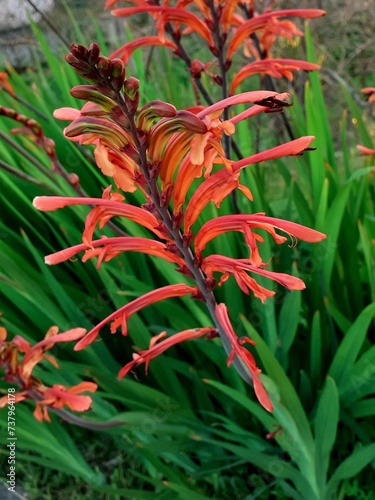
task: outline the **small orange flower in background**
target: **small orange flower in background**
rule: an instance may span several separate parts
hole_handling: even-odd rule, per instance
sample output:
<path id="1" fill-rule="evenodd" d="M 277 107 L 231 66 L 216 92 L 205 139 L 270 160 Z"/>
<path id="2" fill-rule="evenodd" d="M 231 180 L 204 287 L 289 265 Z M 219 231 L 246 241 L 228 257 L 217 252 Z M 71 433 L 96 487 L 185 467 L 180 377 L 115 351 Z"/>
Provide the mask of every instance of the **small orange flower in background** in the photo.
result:
<path id="1" fill-rule="evenodd" d="M 161 45 L 170 50 L 184 62 L 193 79 L 193 86 L 205 72 L 214 83 L 220 85 L 228 79 L 229 85 L 229 94 L 233 94 L 243 80 L 253 74 L 269 75 L 275 78 L 293 79 L 293 72 L 300 70 L 309 71 L 320 69 L 318 65 L 299 60 L 287 59 L 273 59 L 271 51 L 276 40 L 280 37 L 291 40 L 304 35 L 289 18 L 315 19 L 326 14 L 322 9 L 300 9 L 274 10 L 269 6 L 264 6 L 262 11 L 256 11 L 253 2 L 215 0 L 208 2 L 197 0 L 189 2 L 180 2 L 141 0 L 130 0 L 126 2 L 132 6 L 116 8 L 110 12 L 117 17 L 131 17 L 143 13 L 149 14 L 154 19 L 155 33 L 127 43 L 115 51 L 111 57 L 120 57 L 126 64 L 133 52 L 140 47 Z M 193 34 L 199 36 L 207 47 L 211 60 L 204 62 L 190 57 L 188 48 L 185 44 L 186 37 Z M 246 58 L 249 62 L 244 64 L 241 59 L 241 69 L 228 78 L 228 73 L 233 63 L 234 56 L 243 47 L 241 56 Z M 118 1 L 107 1 L 105 5 L 107 9 L 115 7 Z M 209 98 L 199 85 L 197 89 L 204 97 L 207 102 Z"/>
<path id="2" fill-rule="evenodd" d="M 5 72 L 0 71 L 0 91 L 2 88 L 4 89 L 12 95 L 14 95 L 14 90 L 8 80 L 9 78 L 8 74 Z"/>
<path id="3" fill-rule="evenodd" d="M 59 365 L 54 357 L 45 353 L 58 343 L 75 341 L 85 336 L 86 330 L 82 328 L 75 328 L 63 333 L 58 333 L 58 328 L 54 326 L 48 330 L 44 339 L 33 346 L 21 336 L 15 336 L 11 341 L 7 341 L 7 330 L 0 326 L 0 367 L 4 372 L 4 380 L 19 388 L 19 391 L 15 393 L 15 403 L 28 399 L 36 401 L 36 408 L 34 414 L 35 418 L 40 421 L 50 421 L 48 410 L 60 410 L 66 407 L 74 411 L 83 412 L 90 408 L 92 400 L 89 396 L 81 395 L 82 391 L 96 392 L 97 384 L 90 382 L 84 382 L 68 388 L 62 385 L 55 385 L 51 388 L 46 386 L 40 381 L 34 377 L 32 373 L 36 365 L 46 359 L 58 369 Z M 0 408 L 8 405 L 8 394 L 0 399 Z M 69 421 L 69 413 L 59 413 L 64 418 Z"/>
<path id="4" fill-rule="evenodd" d="M 369 104 L 370 103 L 375 103 L 375 87 L 366 87 L 361 90 L 361 92 L 367 96 Z M 357 145 L 357 149 L 359 150 L 362 155 L 375 155 L 375 149 L 361 145 Z"/>
<path id="5" fill-rule="evenodd" d="M 215 289 L 232 276 L 245 294 L 252 293 L 263 302 L 276 293 L 257 283 L 257 275 L 268 278 L 291 290 L 301 290 L 306 287 L 299 277 L 268 271 L 259 247 L 264 238 L 257 232 L 263 230 L 271 235 L 278 245 L 287 241 L 286 233 L 295 244 L 297 238 L 313 243 L 323 240 L 326 235 L 295 223 L 267 216 L 263 213 L 224 215 L 208 221 L 199 227 L 199 219 L 206 206 L 212 202 L 217 206 L 237 188 L 251 200 L 253 196 L 248 187 L 240 183 L 241 170 L 257 163 L 287 156 L 299 155 L 310 150 L 314 137 L 306 136 L 242 159 L 232 160 L 227 154 L 223 142 L 235 133 L 236 125 L 241 121 L 264 112 L 282 111 L 287 104 L 288 94 L 268 91 L 255 91 L 231 96 L 209 106 L 178 110 L 173 105 L 160 101 L 152 101 L 140 107 L 139 81 L 126 75 L 125 65 L 118 59 L 105 58 L 95 43 L 88 48 L 74 45 L 66 58 L 77 72 L 91 81 L 91 85 L 74 87 L 73 92 L 78 98 L 89 100 L 80 111 L 65 109 L 57 111 L 56 117 L 73 120 L 65 130 L 66 137 L 82 144 L 94 144 L 98 166 L 124 193 L 139 190 L 145 202 L 140 206 L 134 206 L 120 193 L 112 193 L 109 186 L 100 198 L 36 197 L 33 205 L 41 211 L 53 211 L 67 206 L 87 204 L 92 207 L 87 217 L 81 243 L 47 256 L 46 263 L 52 265 L 67 260 L 84 251 L 83 261 L 98 257 L 98 267 L 123 252 L 139 252 L 163 259 L 174 266 L 179 275 L 184 274 L 191 283 L 175 283 L 153 290 L 126 304 L 103 320 L 85 336 L 81 335 L 75 349 L 83 349 L 97 339 L 99 332 L 109 325 L 112 335 L 120 328 L 123 336 L 128 334 L 128 318 L 143 309 L 162 300 L 188 296 L 205 304 L 212 320 L 212 325 L 184 330 L 168 336 L 163 332 L 152 338 L 148 349 L 137 348 L 132 360 L 126 363 L 119 374 L 120 378 L 144 363 L 147 369 L 150 361 L 170 347 L 184 341 L 206 336 L 209 340 L 219 335 L 228 356 L 228 366 L 233 365 L 245 380 L 252 382 L 257 397 L 266 410 L 272 411 L 272 404 L 259 378 L 260 370 L 245 343 L 254 344 L 250 338 L 238 338 L 230 321 L 228 305 L 216 303 Z M 125 10 L 127 14 L 148 11 L 157 19 L 160 40 L 164 37 L 170 22 L 176 27 L 184 24 L 201 35 L 210 44 L 208 25 L 197 22 L 194 14 L 166 6 L 151 6 L 145 2 L 132 2 L 138 6 Z M 247 259 L 219 255 L 206 255 L 206 246 L 211 240 L 229 231 L 235 231 L 243 234 L 248 247 Z M 118 236 L 93 239 L 94 229 L 102 229 L 113 216 L 119 216 L 138 224 L 149 232 L 149 237 Z M 56 408 L 64 401 L 72 408 L 76 406 L 77 393 L 55 387 L 50 389 L 41 402 Z M 227 119 L 226 111 L 240 104 L 248 107 Z M 228 26 L 242 24 L 228 9 L 226 15 Z M 260 20 L 270 29 L 269 20 L 274 23 L 277 16 L 269 14 Z M 197 6 L 208 14 L 205 4 L 197 1 Z M 234 39 L 240 44 L 242 40 L 242 30 Z M 308 12 L 300 14 L 305 17 L 321 14 Z M 197 178 L 200 185 L 193 191 L 193 183 Z M 290 28 L 276 23 L 279 30 Z M 284 11 L 284 15 L 293 15 L 294 11 Z M 216 280 L 217 273 L 222 275 L 218 284 Z M 44 418 L 40 408 L 37 415 Z"/>

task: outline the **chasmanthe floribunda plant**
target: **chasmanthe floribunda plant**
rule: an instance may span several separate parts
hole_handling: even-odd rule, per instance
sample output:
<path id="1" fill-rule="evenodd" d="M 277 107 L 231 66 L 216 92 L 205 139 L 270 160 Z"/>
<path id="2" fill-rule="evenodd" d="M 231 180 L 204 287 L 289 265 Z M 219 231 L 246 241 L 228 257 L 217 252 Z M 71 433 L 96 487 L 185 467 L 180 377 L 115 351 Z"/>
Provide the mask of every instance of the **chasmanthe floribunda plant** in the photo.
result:
<path id="1" fill-rule="evenodd" d="M 245 294 L 251 293 L 263 302 L 276 293 L 257 283 L 256 276 L 262 276 L 273 280 L 290 290 L 302 290 L 305 286 L 302 280 L 291 275 L 269 271 L 257 246 L 263 241 L 262 231 L 269 233 L 278 245 L 290 238 L 315 243 L 325 238 L 324 234 L 289 221 L 268 217 L 264 213 L 223 215 L 200 225 L 199 216 L 211 201 L 217 206 L 236 189 L 252 201 L 252 192 L 240 182 L 241 170 L 255 163 L 291 155 L 299 155 L 309 149 L 314 137 L 306 136 L 236 161 L 227 157 L 222 140 L 233 135 L 238 122 L 264 112 L 283 111 L 288 95 L 269 91 L 252 91 L 231 96 L 207 107 L 200 106 L 179 110 L 169 103 L 156 100 L 140 107 L 140 81 L 126 74 L 126 65 L 121 59 L 103 57 L 96 43 L 88 47 L 73 45 L 66 59 L 78 73 L 92 83 L 74 87 L 71 92 L 74 97 L 87 101 L 81 110 L 62 108 L 54 113 L 57 118 L 71 120 L 64 133 L 67 138 L 80 143 L 94 145 L 96 162 L 103 174 L 113 179 L 118 191 L 112 193 L 112 185 L 105 189 L 102 198 L 37 197 L 33 203 L 38 210 L 51 211 L 71 205 L 85 204 L 93 207 L 86 218 L 82 243 L 47 256 L 46 263 L 52 265 L 67 260 L 84 251 L 83 261 L 97 257 L 97 267 L 124 252 L 139 252 L 161 258 L 176 265 L 176 282 L 147 293 L 123 306 L 98 324 L 75 345 L 76 351 L 85 348 L 95 340 L 102 328 L 108 325 L 114 334 L 119 328 L 124 336 L 128 334 L 127 322 L 130 316 L 147 306 L 169 298 L 188 296 L 205 304 L 212 319 L 211 325 L 192 325 L 187 329 L 169 336 L 164 332 L 153 337 L 148 348 L 133 354 L 133 358 L 120 370 L 119 379 L 143 363 L 147 367 L 152 359 L 179 342 L 203 337 L 210 339 L 219 336 L 228 355 L 228 365 L 234 364 L 241 376 L 254 386 L 257 398 L 267 411 L 272 411 L 272 404 L 262 384 L 254 357 L 245 345 L 254 343 L 249 337 L 237 337 L 229 316 L 230 304 L 217 303 L 214 290 L 232 276 Z M 211 240 L 230 231 L 242 232 L 249 251 L 247 258 L 206 253 L 206 246 Z M 125 217 L 149 230 L 150 237 L 123 236 L 94 238 L 95 228 L 102 228 L 114 216 Z M 145 202 L 140 207 L 129 203 L 122 193 L 130 193 L 141 190 Z M 249 105 L 248 109 L 227 119 L 223 118 L 225 110 L 238 104 Z M 179 272 L 190 278 L 190 284 L 178 282 Z M 197 178 L 200 182 L 198 187 L 190 189 Z"/>

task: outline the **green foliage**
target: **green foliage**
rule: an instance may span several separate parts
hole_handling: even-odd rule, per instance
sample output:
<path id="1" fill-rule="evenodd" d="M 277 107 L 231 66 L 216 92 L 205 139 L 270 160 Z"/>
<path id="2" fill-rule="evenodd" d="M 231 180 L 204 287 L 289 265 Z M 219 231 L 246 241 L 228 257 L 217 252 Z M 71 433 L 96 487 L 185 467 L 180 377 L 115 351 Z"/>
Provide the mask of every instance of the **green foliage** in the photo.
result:
<path id="1" fill-rule="evenodd" d="M 187 325 L 211 324 L 204 309 L 196 302 L 183 299 L 153 307 L 131 319 L 128 339 L 103 333 L 101 341 L 78 353 L 65 346 L 53 348 L 61 370 L 46 366 L 37 373 L 43 383 L 75 384 L 89 377 L 99 384 L 90 419 L 97 421 L 121 420 L 122 426 L 100 433 L 70 427 L 53 416 L 51 424 L 35 422 L 30 404 L 16 405 L 18 461 L 34 463 L 38 485 L 21 468 L 22 480 L 30 490 L 45 489 L 46 498 L 59 498 L 56 492 L 63 489 L 77 498 L 150 498 L 163 499 L 290 498 L 298 499 L 369 498 L 375 487 L 371 472 L 375 458 L 374 432 L 375 402 L 375 349 L 373 345 L 375 301 L 373 168 L 358 158 L 354 144 L 345 143 L 350 115 L 354 120 L 359 142 L 371 147 L 371 140 L 360 110 L 344 86 L 336 90 L 345 94 L 348 105 L 341 123 L 342 153 L 337 155 L 318 73 L 312 73 L 306 85 L 303 103 L 294 96 L 294 107 L 287 111 L 296 135 L 316 134 L 317 150 L 295 160 L 274 162 L 283 179 L 276 177 L 281 195 L 278 203 L 269 195 L 270 165 L 258 165 L 244 171 L 241 180 L 253 190 L 256 204 L 240 199 L 241 209 L 290 219 L 328 233 L 327 241 L 313 247 L 302 244 L 293 250 L 273 249 L 267 239 L 266 253 L 275 255 L 269 269 L 298 274 L 307 283 L 307 290 L 288 295 L 280 291 L 264 305 L 241 295 L 233 282 L 223 285 L 222 298 L 237 298 L 229 309 L 238 333 L 246 333 L 257 342 L 256 352 L 265 374 L 264 381 L 276 410 L 270 415 L 254 401 L 252 390 L 229 368 L 219 342 L 200 340 L 177 348 L 152 361 L 148 378 L 116 380 L 118 369 L 130 359 L 132 345 L 146 347 L 152 335 L 166 329 L 176 332 Z M 78 325 L 88 328 L 133 297 L 175 280 L 171 264 L 128 254 L 109 262 L 98 272 L 92 263 L 70 262 L 50 269 L 44 265 L 42 256 L 80 241 L 86 210 L 78 206 L 46 215 L 31 209 L 31 201 L 36 194 L 74 195 L 72 187 L 50 170 L 48 159 L 32 144 L 17 136 L 15 141 L 37 158 L 43 169 L 1 142 L 0 158 L 37 180 L 40 188 L 0 170 L 1 191 L 0 196 L 0 299 L 3 323 L 10 333 L 23 335 L 29 341 L 39 341 L 52 323 L 64 330 Z M 17 103 L 18 110 L 39 120 L 48 136 L 56 142 L 57 155 L 68 171 L 77 173 L 84 191 L 98 196 L 106 182 L 87 154 L 62 137 L 62 125 L 51 116 L 56 107 L 79 105 L 68 92 L 80 79 L 51 52 L 37 28 L 33 26 L 47 62 L 26 76 L 32 85 L 25 84 L 24 77 L 12 71 L 11 80 L 16 92 L 46 115 L 42 120 L 24 105 Z M 179 89 L 181 67 L 175 73 L 163 51 L 158 51 L 157 67 L 166 78 L 158 85 L 154 66 L 144 89 L 148 99 L 166 97 L 182 107 L 186 105 Z M 239 139 L 244 151 L 257 140 L 255 131 L 241 127 Z M 230 248 L 242 249 L 238 241 L 219 239 L 212 243 L 219 254 Z M 141 82 L 147 75 L 141 53 L 136 52 L 132 62 Z M 307 30 L 307 55 L 312 62 L 315 58 L 311 36 Z M 59 471 L 60 483 L 42 474 L 43 469 Z M 144 236 L 138 227 L 130 224 L 123 228 L 131 235 Z M 16 105 L 9 95 L 2 95 L 3 105 Z M 1 118 L 1 129 L 7 131 L 14 125 Z M 77 489 L 69 490 L 65 483 L 67 478 Z M 269 138 L 260 138 L 268 146 Z"/>

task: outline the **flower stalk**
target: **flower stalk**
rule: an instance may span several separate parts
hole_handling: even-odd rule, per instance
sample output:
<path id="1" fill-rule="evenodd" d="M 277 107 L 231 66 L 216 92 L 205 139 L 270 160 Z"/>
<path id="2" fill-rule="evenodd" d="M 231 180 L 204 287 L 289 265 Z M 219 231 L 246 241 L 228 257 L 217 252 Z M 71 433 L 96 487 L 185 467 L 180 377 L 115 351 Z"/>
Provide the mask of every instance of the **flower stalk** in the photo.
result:
<path id="1" fill-rule="evenodd" d="M 194 281 L 194 287 L 183 284 L 169 285 L 147 293 L 122 307 L 97 325 L 75 346 L 77 350 L 84 348 L 94 341 L 102 328 L 110 322 L 112 334 L 121 326 L 122 334 L 127 336 L 127 318 L 141 309 L 160 300 L 189 295 L 204 302 L 214 326 L 184 330 L 155 345 L 164 333 L 152 338 L 149 349 L 134 357 L 134 361 L 127 364 L 120 373 L 120 377 L 143 362 L 147 363 L 154 357 L 179 342 L 205 336 L 211 338 L 219 335 L 228 357 L 228 366 L 233 364 L 242 378 L 254 386 L 259 401 L 268 411 L 272 411 L 272 404 L 259 378 L 260 371 L 249 351 L 244 347 L 245 343 L 254 343 L 248 338 L 238 338 L 230 322 L 227 306 L 216 302 L 214 289 L 217 284 L 214 273 L 222 273 L 219 287 L 232 275 L 244 294 L 252 293 L 263 301 L 276 293 L 258 284 L 248 273 L 264 276 L 292 290 L 301 290 L 306 286 L 299 278 L 266 270 L 256 242 L 264 240 L 252 229 L 262 229 L 270 233 L 278 245 L 287 239 L 277 234 L 274 229 L 279 229 L 294 237 L 313 242 L 321 241 L 326 235 L 299 225 L 267 217 L 263 214 L 235 215 L 220 218 L 218 228 L 207 222 L 196 235 L 194 227 L 205 206 L 213 201 L 218 207 L 223 199 L 238 188 L 251 200 L 252 195 L 249 189 L 239 183 L 240 171 L 251 164 L 288 155 L 297 155 L 309 149 L 314 137 L 307 136 L 235 162 L 228 158 L 222 144 L 224 136 L 231 137 L 239 121 L 264 111 L 284 109 L 287 95 L 263 91 L 249 92 L 228 97 L 204 109 L 191 110 L 178 110 L 170 104 L 159 101 L 152 101 L 139 109 L 139 81 L 132 77 L 126 78 L 126 69 L 122 60 L 101 57 L 99 47 L 94 43 L 88 48 L 73 45 L 66 59 L 80 73 L 94 84 L 72 88 L 72 94 L 79 98 L 89 100 L 81 110 L 62 109 L 56 112 L 57 117 L 72 119 L 72 123 L 64 131 L 69 140 L 96 145 L 95 156 L 103 173 L 112 177 L 119 189 L 132 192 L 140 188 L 147 202 L 140 207 L 131 207 L 120 193 L 111 193 L 110 187 L 104 191 L 102 200 L 87 198 L 86 203 L 95 206 L 87 217 L 83 237 L 83 243 L 47 256 L 46 263 L 54 264 L 67 260 L 81 251 L 86 251 L 82 261 L 98 256 L 98 266 L 123 252 L 136 251 L 162 258 L 179 266 L 177 270 Z M 206 243 L 211 239 L 230 230 L 244 233 L 250 252 L 249 259 L 236 259 L 220 255 L 203 255 Z M 115 215 L 125 217 L 148 229 L 165 243 L 146 238 L 128 237 L 92 239 L 97 223 L 102 227 Z M 85 202 L 81 197 L 77 199 L 38 197 L 33 201 L 36 208 L 47 211 Z M 227 120 L 224 113 L 233 105 L 251 103 L 254 107 Z M 204 177 L 194 194 L 188 197 L 195 177 Z M 211 46 L 213 53 L 217 50 L 213 42 Z M 200 24 L 198 29 L 205 32 Z"/>

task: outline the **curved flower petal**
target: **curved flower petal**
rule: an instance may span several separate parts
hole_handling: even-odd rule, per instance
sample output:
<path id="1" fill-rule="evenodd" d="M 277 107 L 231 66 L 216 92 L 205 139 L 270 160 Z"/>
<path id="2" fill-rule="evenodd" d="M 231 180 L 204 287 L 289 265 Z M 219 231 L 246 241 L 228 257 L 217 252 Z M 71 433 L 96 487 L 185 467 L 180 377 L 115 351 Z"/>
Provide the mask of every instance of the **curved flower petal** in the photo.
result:
<path id="1" fill-rule="evenodd" d="M 127 17 L 139 13 L 159 14 L 158 20 L 159 36 L 164 41 L 164 26 L 170 22 L 184 23 L 192 30 L 196 32 L 204 39 L 205 39 L 210 47 L 214 45 L 211 32 L 207 25 L 195 15 L 188 11 L 167 6 L 155 6 L 145 5 L 147 6 L 122 8 L 116 9 L 111 11 L 111 15 L 118 17 Z"/>
<path id="2" fill-rule="evenodd" d="M 280 219 L 266 216 L 265 214 L 235 214 L 231 215 L 217 217 L 207 222 L 201 227 L 194 240 L 195 251 L 198 258 L 200 258 L 202 252 L 209 241 L 221 234 L 233 231 L 239 231 L 245 234 L 246 240 L 253 252 L 253 240 L 249 238 L 252 229 L 263 229 L 270 233 L 278 244 L 283 243 L 287 239 L 274 232 L 276 228 L 286 233 L 291 237 L 312 243 L 319 242 L 326 238 L 325 234 L 298 224 Z M 260 265 L 262 261 L 252 262 L 256 265 Z M 252 260 L 253 254 L 249 260 Z"/>
<path id="3" fill-rule="evenodd" d="M 111 327 L 111 333 L 115 333 L 116 329 L 121 326 L 123 335 L 127 335 L 127 328 L 126 323 L 128 318 L 140 310 L 154 303 L 168 298 L 185 296 L 190 293 L 195 294 L 198 290 L 194 287 L 188 286 L 184 284 L 178 284 L 174 285 L 169 285 L 149 292 L 125 305 L 110 315 L 93 328 L 85 337 L 78 342 L 74 348 L 74 350 L 79 350 L 83 349 L 94 341 L 102 328 L 109 323 L 112 322 Z"/>
<path id="4" fill-rule="evenodd" d="M 205 335 L 211 335 L 217 331 L 211 327 L 205 328 L 198 328 L 182 331 L 171 336 L 162 341 L 157 343 L 160 338 L 166 337 L 166 331 L 156 336 L 151 339 L 149 349 L 141 351 L 133 355 L 133 360 L 125 365 L 120 371 L 118 375 L 118 379 L 122 379 L 129 372 L 141 364 L 145 363 L 146 374 L 147 374 L 148 366 L 150 361 L 164 352 L 171 347 L 183 341 L 199 338 Z"/>
<path id="5" fill-rule="evenodd" d="M 110 55 L 110 58 L 115 58 L 119 57 L 125 64 L 128 64 L 128 60 L 136 49 L 146 46 L 162 46 L 170 48 L 174 51 L 177 51 L 177 46 L 171 41 L 167 39 L 162 40 L 157 36 L 143 36 L 145 37 L 140 37 L 127 43 L 118 49 Z"/>
<path id="6" fill-rule="evenodd" d="M 232 274 L 236 280 L 238 285 L 244 293 L 249 294 L 249 290 L 252 290 L 255 296 L 264 302 L 269 297 L 276 293 L 266 289 L 260 285 L 252 278 L 247 275 L 246 271 L 261 275 L 277 282 L 289 290 L 301 290 L 305 289 L 305 285 L 302 280 L 293 276 L 282 273 L 273 272 L 253 265 L 249 259 L 235 259 L 228 257 L 213 254 L 203 259 L 202 264 L 202 268 L 206 275 L 212 279 L 214 271 L 224 273 L 224 279 L 221 280 L 221 284 Z"/>
<path id="7" fill-rule="evenodd" d="M 257 397 L 262 406 L 269 412 L 273 412 L 273 407 L 269 397 L 262 383 L 259 378 L 261 371 L 256 365 L 255 359 L 247 349 L 243 345 L 244 341 L 248 341 L 250 343 L 254 343 L 251 339 L 245 338 L 239 338 L 235 333 L 228 315 L 228 310 L 225 304 L 218 304 L 215 309 L 216 314 L 220 324 L 221 325 L 229 340 L 232 348 L 232 352 L 228 359 L 228 367 L 232 362 L 235 357 L 239 358 L 251 374 L 254 386 L 254 390 Z"/>
<path id="8" fill-rule="evenodd" d="M 146 238 L 134 237 L 126 237 L 116 237 L 110 238 L 104 237 L 98 240 L 91 241 L 91 247 L 86 244 L 79 244 L 49 255 L 45 256 L 45 263 L 49 265 L 55 265 L 70 259 L 81 251 L 85 251 L 83 262 L 95 256 L 99 256 L 97 268 L 104 259 L 105 263 L 122 252 L 131 251 L 140 252 L 155 256 L 161 257 L 169 262 L 177 263 L 181 268 L 185 263 L 182 258 L 168 250 L 167 246 L 163 243 Z"/>
<path id="9" fill-rule="evenodd" d="M 67 197 L 49 196 L 36 197 L 33 201 L 34 207 L 42 211 L 52 211 L 74 205 L 96 205 L 97 207 L 90 211 L 85 222 L 85 229 L 83 237 L 83 242 L 89 246 L 91 245 L 93 233 L 98 222 L 102 221 L 100 228 L 113 216 L 121 216 L 133 221 L 147 228 L 162 239 L 168 239 L 167 233 L 160 230 L 160 221 L 152 214 L 148 211 L 139 207 L 126 203 L 121 200 L 117 201 L 113 199 L 93 198 Z"/>
<path id="10" fill-rule="evenodd" d="M 251 91 L 238 94 L 224 99 L 214 104 L 207 107 L 198 113 L 197 116 L 202 119 L 204 117 L 225 109 L 230 106 L 247 103 L 260 104 L 260 106 L 262 102 L 267 102 L 267 100 L 274 99 L 281 102 L 287 98 L 290 94 L 284 93 L 281 94 L 276 92 L 270 91 Z"/>
<path id="11" fill-rule="evenodd" d="M 231 82 L 229 93 L 232 95 L 236 89 L 241 83 L 242 81 L 251 75 L 256 74 L 267 74 L 276 78 L 281 78 L 285 75 L 288 79 L 292 79 L 292 75 L 291 72 L 301 70 L 308 71 L 319 70 L 320 66 L 316 64 L 301 60 L 285 59 L 266 59 L 263 60 L 252 62 L 242 67 L 234 76 Z"/>
<path id="12" fill-rule="evenodd" d="M 366 147 L 362 145 L 357 145 L 357 149 L 359 150 L 361 154 L 366 155 L 375 155 L 375 149 L 373 149 Z"/>
<path id="13" fill-rule="evenodd" d="M 320 17 L 326 14 L 325 10 L 317 9 L 290 9 L 288 10 L 272 11 L 255 17 L 243 23 L 236 31 L 229 43 L 228 46 L 227 56 L 230 61 L 234 53 L 238 48 L 240 44 L 254 32 L 265 27 L 272 18 L 287 17 L 293 16 L 310 19 Z"/>

